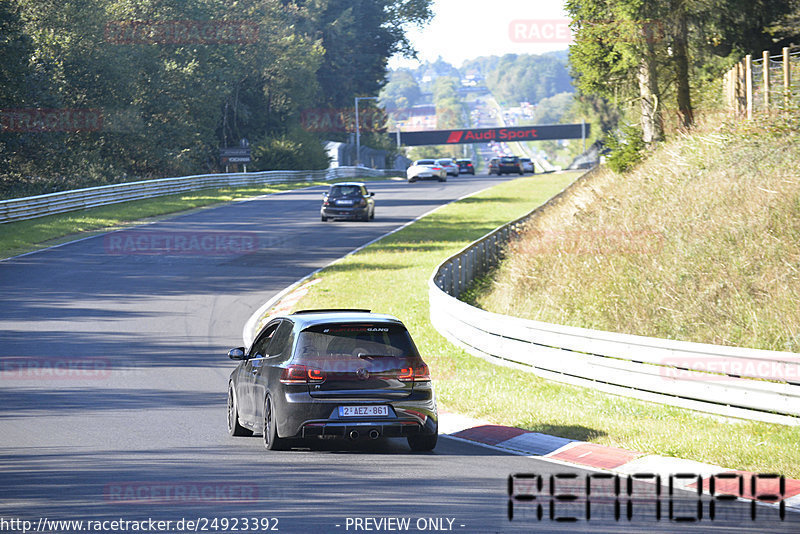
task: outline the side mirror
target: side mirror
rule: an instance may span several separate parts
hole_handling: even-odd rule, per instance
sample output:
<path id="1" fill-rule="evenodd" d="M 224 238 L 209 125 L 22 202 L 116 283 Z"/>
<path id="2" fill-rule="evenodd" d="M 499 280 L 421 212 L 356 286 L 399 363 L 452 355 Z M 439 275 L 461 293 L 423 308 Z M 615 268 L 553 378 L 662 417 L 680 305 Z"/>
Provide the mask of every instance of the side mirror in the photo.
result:
<path id="1" fill-rule="evenodd" d="M 233 348 L 228 351 L 228 358 L 235 360 L 245 360 L 245 351 L 243 347 L 238 348 Z"/>
<path id="2" fill-rule="evenodd" d="M 369 195 L 370 197 L 374 197 L 375 195 L 375 193 L 374 192 L 370 192 Z"/>

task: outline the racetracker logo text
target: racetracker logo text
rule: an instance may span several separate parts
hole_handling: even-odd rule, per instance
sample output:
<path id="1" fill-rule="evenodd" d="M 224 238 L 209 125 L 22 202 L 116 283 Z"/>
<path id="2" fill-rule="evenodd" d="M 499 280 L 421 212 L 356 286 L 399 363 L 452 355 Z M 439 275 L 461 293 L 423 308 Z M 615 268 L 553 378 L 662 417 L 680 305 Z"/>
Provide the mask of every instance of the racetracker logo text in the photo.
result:
<path id="1" fill-rule="evenodd" d="M 125 482 L 105 484 L 104 495 L 106 501 L 115 503 L 156 504 L 213 503 L 250 503 L 259 501 L 259 487 L 251 483 L 229 482 Z"/>
<path id="2" fill-rule="evenodd" d="M 252 253 L 258 250 L 259 241 L 257 233 L 251 232 L 171 232 L 149 231 L 124 231 L 107 234 L 104 238 L 104 248 L 107 254 L 120 255 L 183 255 L 190 256 L 239 255 Z"/>
<path id="3" fill-rule="evenodd" d="M 513 20 L 509 25 L 509 36 L 511 41 L 517 43 L 572 43 L 573 41 L 568 19 L 557 19 L 555 20 Z"/>
<path id="4" fill-rule="evenodd" d="M 800 383 L 800 363 L 791 359 L 762 359 L 742 357 L 726 357 L 707 356 L 703 357 L 672 357 L 664 358 L 661 362 L 660 374 L 663 378 L 682 380 L 694 380 L 706 382 L 717 381 L 739 381 L 744 377 L 755 379 L 781 382 Z"/>
<path id="5" fill-rule="evenodd" d="M 106 379 L 112 374 L 112 360 L 105 358 L 96 358 L 92 357 L 82 358 L 58 357 L 47 358 L 41 357 L 9 357 L 0 359 L 0 379 L 7 380 L 79 380 Z"/>
<path id="6" fill-rule="evenodd" d="M 88 132 L 101 130 L 103 126 L 103 112 L 98 109 L 48 109 L 30 108 L 28 109 L 6 109 L 0 110 L 0 131 L 5 132 L 45 133 L 54 132 Z"/>

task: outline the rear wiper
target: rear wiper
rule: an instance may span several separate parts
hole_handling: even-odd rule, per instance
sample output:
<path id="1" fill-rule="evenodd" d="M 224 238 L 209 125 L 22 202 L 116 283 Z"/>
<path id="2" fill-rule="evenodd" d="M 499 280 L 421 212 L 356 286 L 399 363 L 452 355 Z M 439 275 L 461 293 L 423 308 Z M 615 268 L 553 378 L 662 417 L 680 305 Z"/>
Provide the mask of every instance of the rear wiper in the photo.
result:
<path id="1" fill-rule="evenodd" d="M 356 356 L 361 359 L 378 358 L 394 358 L 394 356 L 393 355 L 383 354 L 370 354 L 360 353 Z"/>

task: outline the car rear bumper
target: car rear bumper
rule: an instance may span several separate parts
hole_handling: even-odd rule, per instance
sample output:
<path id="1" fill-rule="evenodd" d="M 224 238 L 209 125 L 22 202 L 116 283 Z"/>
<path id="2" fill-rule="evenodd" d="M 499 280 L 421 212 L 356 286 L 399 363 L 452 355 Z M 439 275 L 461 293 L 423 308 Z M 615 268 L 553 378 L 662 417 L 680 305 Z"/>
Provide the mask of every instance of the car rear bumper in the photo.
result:
<path id="1" fill-rule="evenodd" d="M 313 397 L 305 392 L 286 392 L 275 397 L 278 429 L 279 436 L 290 438 L 321 437 L 351 437 L 351 433 L 355 431 L 362 437 L 368 437 L 371 431 L 377 431 L 377 437 L 404 437 L 417 434 L 432 434 L 438 432 L 438 416 L 431 388 L 423 388 L 418 391 L 415 386 L 415 391 L 407 397 L 398 400 L 374 399 L 334 399 Z M 384 417 L 342 417 L 339 413 L 339 406 L 352 406 L 354 405 L 388 405 L 388 415 Z"/>
<path id="2" fill-rule="evenodd" d="M 321 208 L 321 215 L 328 218 L 337 219 L 357 219 L 364 218 L 367 214 L 369 209 L 368 207 L 360 208 L 345 208 L 338 207 L 334 208 Z"/>
<path id="3" fill-rule="evenodd" d="M 300 433 L 299 437 L 303 438 L 316 437 L 333 437 L 342 438 L 349 437 L 353 438 L 362 437 L 391 437 L 398 438 L 425 433 L 430 434 L 436 431 L 426 430 L 425 426 L 419 422 L 410 420 L 393 422 L 379 421 L 325 422 L 326 421 L 316 422 L 312 421 L 304 424 Z"/>

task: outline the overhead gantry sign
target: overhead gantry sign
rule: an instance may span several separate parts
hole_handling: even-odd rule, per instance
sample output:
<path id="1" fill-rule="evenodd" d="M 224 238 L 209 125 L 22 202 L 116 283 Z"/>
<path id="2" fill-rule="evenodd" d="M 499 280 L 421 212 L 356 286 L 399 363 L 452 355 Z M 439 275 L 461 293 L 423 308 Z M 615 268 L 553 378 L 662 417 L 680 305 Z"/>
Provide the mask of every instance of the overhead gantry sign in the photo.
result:
<path id="1" fill-rule="evenodd" d="M 396 132 L 389 135 L 401 145 L 410 146 L 485 143 L 493 141 L 498 142 L 546 140 L 563 139 L 585 139 L 589 134 L 590 125 L 585 123 L 567 124 L 532 126 L 473 129 L 443 130 L 437 130 L 410 132 Z"/>

